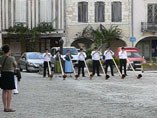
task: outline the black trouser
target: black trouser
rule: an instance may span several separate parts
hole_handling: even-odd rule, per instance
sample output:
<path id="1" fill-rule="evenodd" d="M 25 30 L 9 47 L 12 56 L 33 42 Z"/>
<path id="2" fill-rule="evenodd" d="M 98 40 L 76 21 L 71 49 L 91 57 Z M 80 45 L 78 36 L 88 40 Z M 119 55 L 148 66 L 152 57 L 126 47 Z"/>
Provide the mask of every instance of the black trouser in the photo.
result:
<path id="1" fill-rule="evenodd" d="M 106 67 L 105 65 L 105 72 L 107 75 L 108 66 L 110 66 L 111 71 L 111 75 L 114 76 L 113 70 L 113 66 L 111 65 L 113 65 L 113 61 L 110 59 L 111 60 L 106 60 L 105 63 Z"/>
<path id="2" fill-rule="evenodd" d="M 82 68 L 82 76 L 85 76 L 84 69 L 85 66 L 84 61 L 79 61 L 78 64 L 78 75 L 80 75 L 80 71 Z"/>
<path id="3" fill-rule="evenodd" d="M 97 75 L 99 75 L 99 70 L 100 64 L 99 60 L 93 60 L 93 75 L 95 75 L 95 68 L 97 71 Z"/>
<path id="4" fill-rule="evenodd" d="M 46 77 L 46 69 L 48 72 L 48 77 L 49 75 L 48 62 L 46 61 L 44 61 L 44 68 L 43 77 Z M 49 62 L 50 67 L 51 69 L 51 62 Z"/>
<path id="5" fill-rule="evenodd" d="M 120 59 L 120 71 L 122 75 L 122 69 L 124 66 L 124 73 L 126 76 L 126 68 L 127 60 L 125 59 Z"/>

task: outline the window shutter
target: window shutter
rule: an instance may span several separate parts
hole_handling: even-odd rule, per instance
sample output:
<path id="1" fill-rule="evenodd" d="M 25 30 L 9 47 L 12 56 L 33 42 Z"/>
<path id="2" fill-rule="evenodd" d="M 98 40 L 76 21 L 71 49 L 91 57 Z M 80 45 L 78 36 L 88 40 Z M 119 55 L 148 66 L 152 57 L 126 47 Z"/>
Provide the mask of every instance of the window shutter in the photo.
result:
<path id="1" fill-rule="evenodd" d="M 104 4 L 105 3 L 101 2 L 99 4 L 99 22 L 104 22 Z"/>
<path id="2" fill-rule="evenodd" d="M 99 17 L 99 3 L 97 1 L 95 4 L 95 22 L 99 22 L 98 15 Z"/>
<path id="3" fill-rule="evenodd" d="M 122 20 L 122 11 L 121 2 L 112 2 L 112 22 L 121 22 Z"/>
<path id="4" fill-rule="evenodd" d="M 154 22 L 157 23 L 157 3 L 154 8 Z"/>
<path id="5" fill-rule="evenodd" d="M 153 23 L 153 5 L 148 5 L 148 23 Z"/>
<path id="6" fill-rule="evenodd" d="M 81 22 L 82 20 L 82 3 L 78 3 L 78 22 Z"/>

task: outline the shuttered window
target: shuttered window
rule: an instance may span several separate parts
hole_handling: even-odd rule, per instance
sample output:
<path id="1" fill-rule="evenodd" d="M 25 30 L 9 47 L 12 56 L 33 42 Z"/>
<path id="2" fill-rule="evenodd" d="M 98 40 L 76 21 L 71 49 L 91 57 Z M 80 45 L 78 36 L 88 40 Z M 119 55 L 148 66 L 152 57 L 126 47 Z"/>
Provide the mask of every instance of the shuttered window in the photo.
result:
<path id="1" fill-rule="evenodd" d="M 112 22 L 121 22 L 122 20 L 122 6 L 121 2 L 112 2 Z"/>
<path id="2" fill-rule="evenodd" d="M 105 6 L 104 2 L 96 2 L 95 5 L 95 22 L 104 22 L 105 20 L 105 16 L 104 18 L 105 14 Z"/>
<path id="3" fill-rule="evenodd" d="M 27 21 L 26 17 L 27 15 L 26 16 L 27 12 L 27 0 L 15 0 L 15 23 L 26 23 Z"/>
<path id="4" fill-rule="evenodd" d="M 52 22 L 52 0 L 40 0 L 40 22 Z"/>
<path id="5" fill-rule="evenodd" d="M 157 4 L 149 4 L 148 7 L 148 23 L 157 23 Z"/>
<path id="6" fill-rule="evenodd" d="M 87 23 L 88 21 L 88 3 L 86 2 L 79 2 L 78 5 L 78 22 L 82 22 Z"/>

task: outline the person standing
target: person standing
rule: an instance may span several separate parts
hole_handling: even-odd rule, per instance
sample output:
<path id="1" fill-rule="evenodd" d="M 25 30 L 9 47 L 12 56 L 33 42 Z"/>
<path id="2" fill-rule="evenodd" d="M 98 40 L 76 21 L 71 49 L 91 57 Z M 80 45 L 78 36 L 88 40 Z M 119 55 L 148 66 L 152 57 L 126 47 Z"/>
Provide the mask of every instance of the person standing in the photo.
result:
<path id="1" fill-rule="evenodd" d="M 105 74 L 107 74 L 108 68 L 109 65 L 111 70 L 111 75 L 114 76 L 113 69 L 113 59 L 112 61 L 114 53 L 110 48 L 111 47 L 107 47 L 107 49 L 104 53 L 105 59 L 105 66 L 106 64 L 105 69 Z"/>
<path id="2" fill-rule="evenodd" d="M 52 56 L 49 52 L 48 54 L 48 49 L 46 49 L 44 55 L 43 53 L 44 61 L 44 68 L 43 77 L 46 77 L 46 69 L 48 72 L 48 76 L 49 78 L 49 73 L 48 62 L 49 64 L 51 69 L 51 58 Z"/>
<path id="3" fill-rule="evenodd" d="M 120 71 L 122 75 L 122 69 L 124 66 L 124 73 L 127 77 L 126 69 L 127 59 L 127 53 L 124 48 L 125 47 L 122 47 L 120 53 L 119 51 L 120 64 Z"/>
<path id="4" fill-rule="evenodd" d="M 78 54 L 78 76 L 80 76 L 80 71 L 82 68 L 82 77 L 85 77 L 84 69 L 85 65 L 84 61 L 86 57 L 87 57 L 85 51 L 84 53 L 82 48 L 81 48 L 79 53 Z"/>
<path id="5" fill-rule="evenodd" d="M 95 70 L 97 70 L 97 76 L 100 76 L 99 70 L 100 66 L 100 62 L 99 61 L 101 57 L 101 53 L 96 46 L 94 49 L 94 51 L 92 51 L 91 56 L 92 56 L 93 64 L 93 73 L 91 74 L 95 75 Z"/>
<path id="6" fill-rule="evenodd" d="M 73 57 L 71 55 L 70 50 L 67 50 L 67 53 L 65 57 L 65 73 L 70 73 L 70 78 L 71 76 L 72 78 L 71 73 L 73 73 L 72 62 L 71 64 L 70 57 L 72 60 Z"/>
<path id="7" fill-rule="evenodd" d="M 15 69 L 17 64 L 14 57 L 10 56 L 11 50 L 10 52 L 10 47 L 8 45 L 4 45 L 2 48 L 2 49 L 4 53 L 4 54 L 0 59 L 0 64 L 2 68 L 1 73 L 1 89 L 3 90 L 2 93 L 2 99 L 4 107 L 4 112 L 14 112 L 16 111 L 10 108 L 11 104 L 12 94 L 12 90 L 15 89 L 14 76 L 14 69 Z"/>

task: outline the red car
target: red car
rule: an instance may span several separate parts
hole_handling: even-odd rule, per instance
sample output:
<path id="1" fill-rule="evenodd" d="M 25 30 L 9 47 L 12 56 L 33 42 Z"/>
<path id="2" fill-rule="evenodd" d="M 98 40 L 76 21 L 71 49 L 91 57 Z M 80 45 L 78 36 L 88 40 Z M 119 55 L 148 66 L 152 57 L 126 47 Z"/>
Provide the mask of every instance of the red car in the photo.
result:
<path id="1" fill-rule="evenodd" d="M 130 63 L 131 63 L 134 68 L 134 69 L 139 68 L 141 68 L 141 64 L 146 62 L 144 58 L 139 54 L 138 48 L 126 47 L 124 48 L 127 53 L 128 59 Z M 120 46 L 117 50 L 116 54 L 116 58 L 119 58 L 119 55 L 118 55 L 121 50 L 121 48 Z M 129 64 L 127 64 L 127 68 L 130 69 Z"/>

